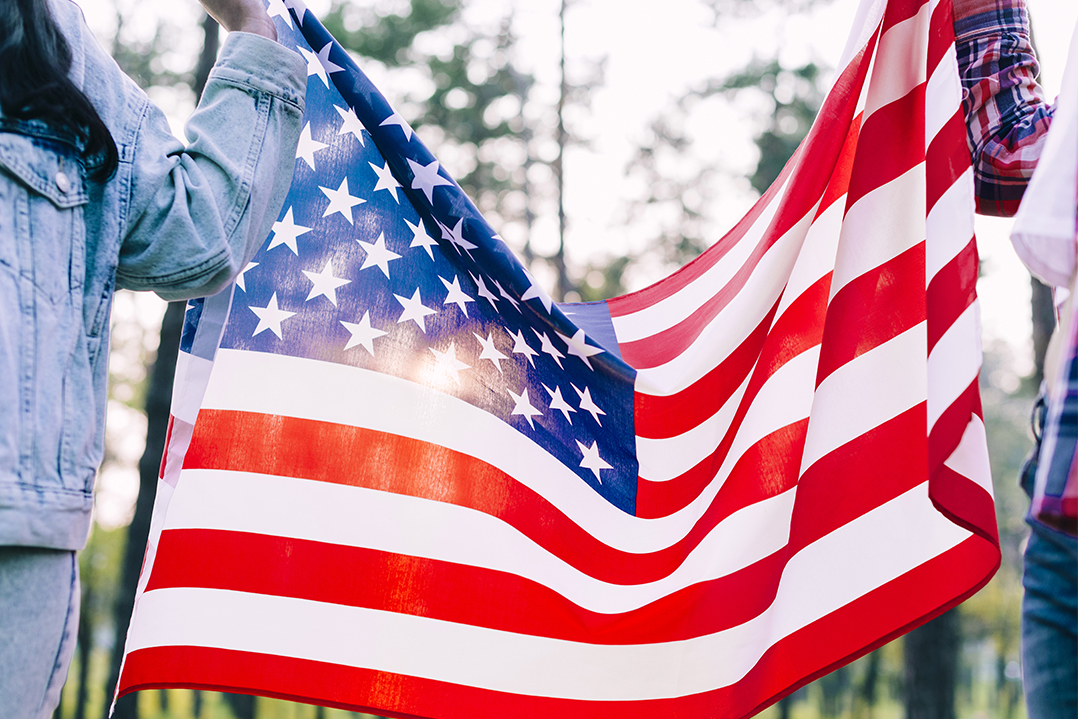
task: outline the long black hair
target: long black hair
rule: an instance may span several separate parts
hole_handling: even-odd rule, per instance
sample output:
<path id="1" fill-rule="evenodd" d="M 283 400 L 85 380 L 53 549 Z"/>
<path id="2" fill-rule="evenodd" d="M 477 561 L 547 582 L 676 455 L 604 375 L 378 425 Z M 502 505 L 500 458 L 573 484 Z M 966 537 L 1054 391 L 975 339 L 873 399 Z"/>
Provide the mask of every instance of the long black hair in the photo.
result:
<path id="1" fill-rule="evenodd" d="M 111 177 L 119 163 L 117 149 L 111 134 L 88 97 L 68 77 L 73 55 L 50 12 L 47 0 L 0 0 L 0 109 L 6 117 L 21 120 L 40 120 L 55 128 L 66 130 L 77 136 L 83 146 L 83 159 L 92 177 L 101 181 Z"/>

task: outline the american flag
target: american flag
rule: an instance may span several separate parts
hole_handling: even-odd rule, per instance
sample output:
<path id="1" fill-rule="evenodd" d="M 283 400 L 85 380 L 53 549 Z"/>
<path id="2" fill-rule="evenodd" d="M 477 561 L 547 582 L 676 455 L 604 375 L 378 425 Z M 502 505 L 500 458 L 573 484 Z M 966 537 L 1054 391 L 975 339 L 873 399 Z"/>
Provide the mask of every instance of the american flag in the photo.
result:
<path id="1" fill-rule="evenodd" d="M 291 192 L 271 236 L 231 290 L 189 305 L 167 450 L 118 692 L 181 686 L 251 693 L 399 716 L 472 719 L 487 717 L 743 717 L 957 604 L 987 582 L 1000 560 L 977 380 L 980 364 L 972 190 L 948 0 L 864 0 L 835 83 L 811 132 L 779 179 L 740 223 L 697 260 L 649 289 L 601 304 L 554 304 L 396 112 L 301 3 L 270 2 L 282 40 L 309 60 L 308 103 Z"/>

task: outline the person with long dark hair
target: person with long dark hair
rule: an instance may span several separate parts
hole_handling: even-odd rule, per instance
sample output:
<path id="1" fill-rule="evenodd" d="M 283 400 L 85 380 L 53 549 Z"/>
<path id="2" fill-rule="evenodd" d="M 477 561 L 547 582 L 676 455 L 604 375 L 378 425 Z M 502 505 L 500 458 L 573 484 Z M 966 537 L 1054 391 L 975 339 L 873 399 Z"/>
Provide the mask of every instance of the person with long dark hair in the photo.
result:
<path id="1" fill-rule="evenodd" d="M 197 109 L 187 123 L 187 146 L 173 137 L 163 114 L 94 41 L 79 8 L 68 0 L 0 0 L 0 714 L 6 719 L 48 718 L 58 703 L 75 642 L 79 604 L 76 552 L 84 545 L 90 528 L 94 475 L 102 459 L 107 382 L 108 315 L 115 289 L 153 290 L 168 301 L 207 295 L 224 288 L 249 261 L 280 211 L 294 167 L 306 86 L 306 62 L 276 42 L 276 30 L 260 0 L 199 0 L 229 33 Z"/>

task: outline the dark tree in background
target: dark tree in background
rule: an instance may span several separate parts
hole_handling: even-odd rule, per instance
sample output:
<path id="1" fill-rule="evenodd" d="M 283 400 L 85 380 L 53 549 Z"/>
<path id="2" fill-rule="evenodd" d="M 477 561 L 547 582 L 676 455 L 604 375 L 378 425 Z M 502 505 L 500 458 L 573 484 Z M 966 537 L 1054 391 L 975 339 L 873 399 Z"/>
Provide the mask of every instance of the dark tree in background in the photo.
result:
<path id="1" fill-rule="evenodd" d="M 904 639 L 906 708 L 906 719 L 955 719 L 955 692 L 960 644 L 959 617 L 957 610 L 951 610 L 906 635 Z"/>

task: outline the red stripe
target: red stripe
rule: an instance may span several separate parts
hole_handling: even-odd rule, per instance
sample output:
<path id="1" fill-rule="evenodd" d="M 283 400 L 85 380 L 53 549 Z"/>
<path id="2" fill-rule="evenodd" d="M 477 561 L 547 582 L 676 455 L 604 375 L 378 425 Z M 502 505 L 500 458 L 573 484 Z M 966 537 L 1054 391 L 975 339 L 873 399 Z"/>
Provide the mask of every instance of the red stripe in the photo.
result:
<path id="1" fill-rule="evenodd" d="M 932 278 L 927 290 L 928 350 L 930 355 L 940 339 L 954 323 L 976 299 L 976 285 L 978 265 L 978 255 L 975 237 Z"/>
<path id="2" fill-rule="evenodd" d="M 879 33 L 870 38 L 864 49 L 857 53 L 838 77 L 819 114 L 830 121 L 814 123 L 807 136 L 780 176 L 754 208 L 733 230 L 713 247 L 666 279 L 638 292 L 609 300 L 608 304 L 612 317 L 619 317 L 645 309 L 675 294 L 704 274 L 741 238 L 782 186 L 784 180 L 796 165 L 796 175 L 788 186 L 788 194 L 781 198 L 783 204 L 773 220 L 770 235 L 779 237 L 808 212 L 821 197 L 834 173 L 835 166 L 847 137 L 845 129 L 850 127 L 869 64 L 864 59 L 872 54 Z"/>
<path id="3" fill-rule="evenodd" d="M 894 26 L 915 16 L 929 0 L 889 0 L 883 21 L 882 28 L 884 33 Z"/>
<path id="4" fill-rule="evenodd" d="M 769 232 L 761 238 L 760 242 L 726 285 L 704 302 L 685 319 L 666 329 L 637 341 L 619 342 L 619 348 L 626 363 L 638 370 L 655 368 L 673 360 L 686 351 L 715 318 L 742 290 L 752 277 L 762 282 L 770 280 L 754 274 L 759 262 L 780 236 Z M 759 293 L 753 295 L 757 302 L 749 311 L 755 316 L 765 315 L 767 308 L 759 304 Z"/>
<path id="5" fill-rule="evenodd" d="M 171 439 L 175 419 L 173 415 L 170 413 L 166 432 L 166 436 L 159 469 L 159 479 L 163 479 L 165 475 L 166 462 L 168 455 L 168 450 Z"/>
<path id="6" fill-rule="evenodd" d="M 614 615 L 585 610 L 542 584 L 505 572 L 370 549 L 249 533 L 199 529 L 164 530 L 146 591 L 178 587 L 209 588 L 288 597 L 407 614 L 507 632 L 604 645 L 618 645 L 678 641 L 721 631 L 749 620 L 767 608 L 773 600 L 789 554 L 783 550 L 729 575 L 683 588 L 638 609 Z"/>
<path id="7" fill-rule="evenodd" d="M 295 418 L 231 411 L 202 409 L 184 464 L 184 469 L 217 469 L 261 473 L 362 487 L 438 501 L 474 509 L 505 521 L 550 553 L 591 576 L 616 584 L 631 584 L 655 581 L 673 572 L 696 543 L 683 542 L 659 552 L 640 555 L 615 550 L 594 538 L 536 492 L 494 467 L 471 456 L 422 441 L 367 429 Z M 334 452 L 325 452 L 324 447 L 334 447 Z"/>
<path id="8" fill-rule="evenodd" d="M 922 242 L 851 281 L 838 290 L 827 309 L 817 380 L 817 386 L 838 368 L 924 321 L 926 315 L 924 281 L 925 271 L 925 246 Z"/>
<path id="9" fill-rule="evenodd" d="M 978 380 L 976 376 L 963 392 L 943 412 L 937 420 L 931 431 L 928 441 L 929 450 L 928 465 L 929 476 L 933 476 L 950 456 L 961 441 L 972 415 L 982 416 Z"/>
<path id="10" fill-rule="evenodd" d="M 751 716 L 808 682 L 862 655 L 959 603 L 987 582 L 998 563 L 999 551 L 976 536 L 772 645 L 748 674 L 734 685 L 690 696 L 642 701 L 586 701 L 512 694 L 369 669 L 240 651 L 186 646 L 148 648 L 127 653 L 119 688 L 120 696 L 136 690 L 179 687 L 249 693 L 397 717 L 436 717 L 440 719 L 544 719 L 553 715 L 566 719 L 622 719 L 626 716 L 646 716 L 672 719 L 690 716 L 705 719 L 735 719 Z"/>
<path id="11" fill-rule="evenodd" d="M 921 403 L 874 429 L 861 435 L 816 461 L 803 474 L 797 484 L 798 499 L 793 516 L 790 543 L 795 546 L 805 546 L 860 516 L 873 507 L 879 506 L 925 482 L 927 453 L 925 404 Z"/>
<path id="12" fill-rule="evenodd" d="M 771 325 L 777 303 L 743 342 L 711 371 L 684 390 L 672 395 L 660 396 L 637 392 L 634 399 L 635 436 L 650 439 L 660 439 L 679 435 L 695 427 L 715 414 L 727 401 L 741 384 L 755 365 Z"/>
<path id="13" fill-rule="evenodd" d="M 975 482 L 943 465 L 930 481 L 930 497 L 938 510 L 958 525 L 962 526 L 994 544 L 999 544 L 995 507 L 992 496 Z"/>
<path id="14" fill-rule="evenodd" d="M 831 276 L 827 275 L 816 282 L 792 303 L 775 324 L 767 338 L 750 381 L 729 426 L 713 451 L 683 475 L 663 482 L 654 482 L 642 477 L 638 479 L 637 501 L 636 516 L 651 518 L 660 517 L 686 506 L 696 498 L 704 485 L 712 479 L 724 461 L 747 413 L 765 382 L 784 364 L 820 342 L 823 334 L 823 318 L 826 307 Z M 708 417 L 720 408 L 698 397 L 695 401 L 708 408 Z M 695 400 L 684 392 L 674 396 L 687 407 Z"/>
<path id="15" fill-rule="evenodd" d="M 778 303 L 747 339 L 713 370 L 689 387 L 673 395 L 660 396 L 637 392 L 634 399 L 636 436 L 651 439 L 660 439 L 677 436 L 692 429 L 718 412 L 754 366 L 756 375 L 741 404 L 752 401 L 763 382 L 788 361 L 821 342 L 831 277 L 830 272 L 805 290 L 771 326 L 772 318 Z"/>
<path id="16" fill-rule="evenodd" d="M 147 591 L 170 587 L 204 587 L 292 597 L 410 614 L 505 631 L 601 644 L 630 644 L 680 640 L 720 631 L 747 621 L 771 605 L 788 559 L 821 538 L 924 481 L 924 407 L 912 410 L 856 440 L 814 465 L 799 483 L 789 543 L 784 550 L 722 578 L 693 584 L 639 609 L 615 615 L 586 611 L 540 584 L 509 573 L 364 548 L 222 530 L 182 529 L 162 531 Z M 791 489 L 797 480 L 801 444 L 791 449 L 762 454 L 761 461 L 745 458 L 722 488 L 707 517 L 711 526 L 733 506 L 745 506 Z M 881 448 L 904 446 L 904 451 L 880 467 Z M 792 441 L 804 443 L 803 424 Z"/>
<path id="17" fill-rule="evenodd" d="M 952 2 L 941 1 L 933 11 L 929 29 L 929 39 L 927 57 L 928 76 L 931 76 L 954 44 L 955 38 L 953 24 Z"/>
<path id="18" fill-rule="evenodd" d="M 830 181 L 822 198 L 816 217 L 818 217 L 837 201 L 846 195 L 849 189 L 850 180 L 856 156 L 863 114 L 858 114 L 851 122 L 850 128 L 836 164 Z"/>
<path id="19" fill-rule="evenodd" d="M 966 143 L 967 133 L 962 107 L 957 107 L 955 112 L 930 142 L 926 155 L 926 186 L 927 208 L 929 213 L 942 195 L 948 191 L 971 166 L 971 161 L 968 147 Z"/>
<path id="20" fill-rule="evenodd" d="M 878 109 L 866 118 L 863 125 L 859 142 L 860 151 L 851 176 L 847 207 L 851 207 L 864 196 L 902 175 L 924 160 L 924 97 L 925 87 L 923 82 L 903 97 Z"/>
<path id="21" fill-rule="evenodd" d="M 808 419 L 804 419 L 767 435 L 749 448 L 738 461 L 713 502 L 736 510 L 753 502 L 730 501 L 730 493 L 744 474 L 756 500 L 776 495 L 795 484 L 803 450 Z M 637 516 L 647 519 L 664 517 L 682 509 L 694 501 L 715 478 L 727 454 L 735 432 L 732 428 L 718 449 L 687 472 L 674 479 L 662 482 L 640 479 L 638 483 Z"/>

